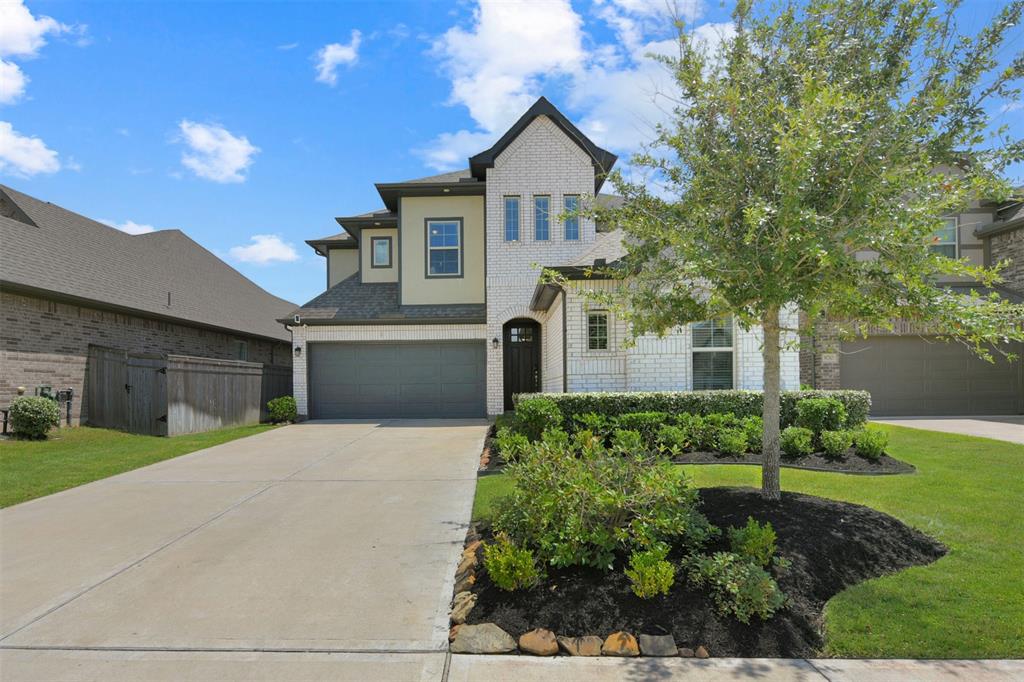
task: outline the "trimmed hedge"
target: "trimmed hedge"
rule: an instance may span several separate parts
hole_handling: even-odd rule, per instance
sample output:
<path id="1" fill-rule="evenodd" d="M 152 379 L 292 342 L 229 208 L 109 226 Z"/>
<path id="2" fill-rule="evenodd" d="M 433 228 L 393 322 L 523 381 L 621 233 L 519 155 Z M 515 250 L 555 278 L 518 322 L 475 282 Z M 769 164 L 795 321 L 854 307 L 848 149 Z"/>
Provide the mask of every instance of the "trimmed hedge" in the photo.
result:
<path id="1" fill-rule="evenodd" d="M 729 413 L 741 418 L 762 415 L 762 392 L 745 390 L 717 390 L 713 391 L 645 392 L 613 392 L 520 394 L 515 398 L 517 407 L 525 401 L 544 399 L 553 401 L 562 413 L 565 423 L 570 423 L 573 416 L 591 413 L 608 416 L 639 412 L 664 412 L 672 415 L 682 413 L 705 415 L 713 413 Z M 843 404 L 847 413 L 848 428 L 855 428 L 867 422 L 871 403 L 870 395 L 867 391 L 851 390 L 802 390 L 798 391 L 783 391 L 781 395 L 781 424 L 783 428 L 792 425 L 796 416 L 796 402 L 805 398 L 834 398 Z"/>

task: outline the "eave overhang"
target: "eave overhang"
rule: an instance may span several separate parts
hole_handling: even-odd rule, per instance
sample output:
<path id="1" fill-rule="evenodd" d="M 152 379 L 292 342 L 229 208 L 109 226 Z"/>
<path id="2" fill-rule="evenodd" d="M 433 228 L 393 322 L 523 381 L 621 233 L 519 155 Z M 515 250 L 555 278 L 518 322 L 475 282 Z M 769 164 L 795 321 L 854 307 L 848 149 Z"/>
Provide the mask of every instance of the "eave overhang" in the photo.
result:
<path id="1" fill-rule="evenodd" d="M 475 179 L 464 179 L 456 182 L 426 183 L 418 182 L 396 183 L 377 183 L 375 186 L 385 206 L 392 212 L 397 212 L 399 199 L 403 197 L 454 196 L 484 196 L 486 184 Z"/>

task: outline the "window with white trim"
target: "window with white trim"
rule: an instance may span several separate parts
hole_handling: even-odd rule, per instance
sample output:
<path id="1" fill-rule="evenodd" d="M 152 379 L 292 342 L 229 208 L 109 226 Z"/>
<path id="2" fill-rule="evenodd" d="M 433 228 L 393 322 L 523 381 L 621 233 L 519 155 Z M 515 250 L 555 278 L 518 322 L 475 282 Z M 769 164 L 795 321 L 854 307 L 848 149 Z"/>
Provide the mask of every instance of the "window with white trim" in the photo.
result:
<path id="1" fill-rule="evenodd" d="M 694 390 L 708 390 L 729 389 L 733 387 L 734 334 L 731 316 L 691 324 L 692 336 L 692 373 Z"/>
<path id="2" fill-rule="evenodd" d="M 427 277 L 458 277 L 462 275 L 462 230 L 461 220 L 439 220 L 427 220 Z"/>
<path id="3" fill-rule="evenodd" d="M 504 199 L 504 219 L 505 241 L 519 241 L 520 223 L 520 198 L 517 196 L 506 196 Z"/>
<path id="4" fill-rule="evenodd" d="M 958 223 L 956 217 L 948 217 L 944 219 L 943 226 L 932 234 L 932 239 L 929 245 L 929 249 L 934 253 L 943 256 L 954 259 L 958 258 Z"/>
<path id="5" fill-rule="evenodd" d="M 605 311 L 592 311 L 587 313 L 587 328 L 588 350 L 608 350 L 609 342 L 608 313 Z"/>
<path id="6" fill-rule="evenodd" d="M 568 214 L 564 221 L 564 240 L 580 240 L 580 220 L 577 212 L 579 207 L 578 200 L 578 196 L 572 195 L 568 195 L 564 197 L 564 210 Z"/>
<path id="7" fill-rule="evenodd" d="M 534 196 L 535 217 L 535 241 L 547 241 L 550 237 L 550 196 Z"/>

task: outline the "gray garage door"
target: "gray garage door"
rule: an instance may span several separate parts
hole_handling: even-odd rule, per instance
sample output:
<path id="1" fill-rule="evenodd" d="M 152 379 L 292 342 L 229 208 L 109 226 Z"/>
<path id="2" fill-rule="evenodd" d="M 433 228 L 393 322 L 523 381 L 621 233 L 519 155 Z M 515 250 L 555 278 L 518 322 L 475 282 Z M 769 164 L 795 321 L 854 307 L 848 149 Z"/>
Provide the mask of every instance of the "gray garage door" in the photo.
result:
<path id="1" fill-rule="evenodd" d="M 870 337 L 866 339 L 844 343 L 840 363 L 840 375 L 843 388 L 867 389 L 872 394 L 872 415 L 982 415 L 1015 414 L 1024 412 L 1024 370 L 1020 359 L 1012 363 L 994 354 L 995 365 L 977 358 L 963 345 L 916 337 Z M 1011 351 L 1021 356 L 1021 344 L 1015 344 Z"/>
<path id="2" fill-rule="evenodd" d="M 427 418 L 480 417 L 485 415 L 485 347 L 483 341 L 442 343 L 314 343 L 309 346 L 309 368 L 310 412 L 312 418 Z"/>

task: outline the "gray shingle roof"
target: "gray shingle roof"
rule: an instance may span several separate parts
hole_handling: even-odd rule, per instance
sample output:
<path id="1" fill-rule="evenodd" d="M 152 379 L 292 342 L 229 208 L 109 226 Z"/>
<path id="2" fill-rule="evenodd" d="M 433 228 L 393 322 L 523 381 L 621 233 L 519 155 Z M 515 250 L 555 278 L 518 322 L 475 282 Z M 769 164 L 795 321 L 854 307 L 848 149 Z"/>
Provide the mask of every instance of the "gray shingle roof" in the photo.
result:
<path id="1" fill-rule="evenodd" d="M 409 322 L 424 323 L 450 321 L 466 323 L 482 322 L 486 319 L 485 304 L 398 305 L 399 283 L 362 283 L 358 272 L 289 314 L 286 320 L 290 322 L 296 314 L 304 322 L 315 324 L 376 323 L 398 323 Z"/>
<path id="2" fill-rule="evenodd" d="M 439 183 L 454 182 L 458 182 L 472 178 L 472 176 L 469 168 L 428 176 L 401 181 L 402 184 Z"/>
<path id="3" fill-rule="evenodd" d="M 271 295 L 178 230 L 165 230 L 133 236 L 62 208 L 0 185 L 0 203 L 12 204 L 29 217 L 34 225 L 0 214 L 0 277 L 6 288 L 46 292 L 57 295 L 243 334 L 288 341 L 291 335 L 275 320 L 295 308 L 295 304 Z"/>

